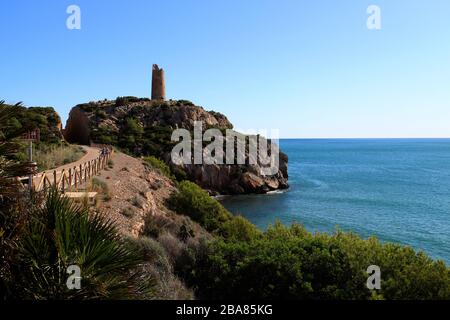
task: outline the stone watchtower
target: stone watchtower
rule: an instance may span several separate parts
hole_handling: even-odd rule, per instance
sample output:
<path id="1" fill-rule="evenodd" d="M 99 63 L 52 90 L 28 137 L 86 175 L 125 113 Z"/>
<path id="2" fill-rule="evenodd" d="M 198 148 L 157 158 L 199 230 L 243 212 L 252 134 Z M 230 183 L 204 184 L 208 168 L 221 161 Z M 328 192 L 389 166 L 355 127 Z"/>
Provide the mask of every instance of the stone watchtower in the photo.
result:
<path id="1" fill-rule="evenodd" d="M 152 73 L 152 90 L 151 99 L 154 100 L 165 100 L 166 98 L 165 87 L 164 70 L 159 68 L 157 64 L 153 64 Z"/>

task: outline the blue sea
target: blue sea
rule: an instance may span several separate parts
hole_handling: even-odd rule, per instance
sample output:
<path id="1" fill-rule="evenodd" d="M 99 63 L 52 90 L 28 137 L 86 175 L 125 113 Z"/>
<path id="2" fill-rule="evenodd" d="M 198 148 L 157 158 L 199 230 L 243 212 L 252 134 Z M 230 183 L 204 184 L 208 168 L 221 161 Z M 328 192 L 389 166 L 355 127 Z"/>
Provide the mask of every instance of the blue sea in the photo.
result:
<path id="1" fill-rule="evenodd" d="M 334 232 L 338 226 L 341 230 L 351 231 L 363 237 L 377 236 L 380 240 L 410 245 L 450 264 L 450 139 L 316 139 L 312 140 L 290 139 L 280 141 L 281 148 L 289 157 L 288 169 L 290 189 L 285 192 L 266 195 L 256 195 L 234 196 L 226 198 L 221 202 L 232 212 L 243 215 L 263 230 L 278 220 L 287 225 L 297 222 L 303 224 L 309 231 Z"/>

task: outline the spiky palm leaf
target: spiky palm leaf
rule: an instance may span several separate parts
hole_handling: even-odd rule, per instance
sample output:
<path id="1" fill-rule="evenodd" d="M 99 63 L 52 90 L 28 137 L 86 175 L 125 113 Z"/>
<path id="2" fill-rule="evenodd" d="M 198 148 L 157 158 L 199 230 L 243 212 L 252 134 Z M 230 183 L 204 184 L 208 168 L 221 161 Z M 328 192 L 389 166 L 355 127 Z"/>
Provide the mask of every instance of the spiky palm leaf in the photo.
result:
<path id="1" fill-rule="evenodd" d="M 26 217 L 23 213 L 26 206 L 24 199 L 24 194 L 21 189 L 21 184 L 14 178 L 29 174 L 29 168 L 27 164 L 23 164 L 17 163 L 14 159 L 21 146 L 17 139 L 20 134 L 17 130 L 13 130 L 9 125 L 9 120 L 16 116 L 20 110 L 20 103 L 13 106 L 5 106 L 4 101 L 0 101 L 0 298 L 4 298 L 10 295 L 15 282 L 15 273 L 13 269 L 17 262 L 18 243 Z"/>
<path id="2" fill-rule="evenodd" d="M 89 214 L 88 209 L 74 204 L 71 200 L 61 197 L 58 192 L 53 190 L 49 194 L 43 207 L 35 212 L 33 220 L 29 224 L 26 236 L 23 243 L 22 252 L 26 267 L 23 271 L 24 298 L 41 299 L 106 299 L 115 298 L 122 299 L 138 297 L 142 298 L 147 288 L 140 286 L 136 280 L 136 274 L 131 271 L 136 269 L 141 261 L 122 241 L 112 222 L 106 220 L 99 214 Z M 67 270 L 68 265 L 78 265 L 81 269 L 81 290 L 67 289 L 66 282 L 68 277 Z"/>
<path id="3" fill-rule="evenodd" d="M 17 153 L 21 147 L 21 145 L 17 139 L 20 132 L 11 129 L 9 125 L 9 120 L 15 116 L 19 111 L 20 103 L 13 106 L 8 106 L 4 104 L 4 101 L 0 101 L 0 202 L 5 198 L 15 197 L 20 186 L 19 182 L 14 178 L 26 175 L 30 172 L 30 167 L 25 163 L 18 163 L 13 160 L 13 158 Z"/>

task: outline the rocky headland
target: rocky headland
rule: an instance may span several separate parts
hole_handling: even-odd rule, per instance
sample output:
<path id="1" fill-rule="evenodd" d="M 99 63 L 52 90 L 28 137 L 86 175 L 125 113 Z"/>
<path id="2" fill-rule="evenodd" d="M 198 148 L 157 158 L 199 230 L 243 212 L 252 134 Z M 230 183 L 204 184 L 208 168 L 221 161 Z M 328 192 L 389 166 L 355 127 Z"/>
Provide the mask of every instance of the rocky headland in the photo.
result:
<path id="1" fill-rule="evenodd" d="M 116 146 L 130 154 L 137 156 L 143 156 L 152 155 L 164 160 L 177 174 L 196 183 L 214 195 L 225 194 L 265 193 L 272 191 L 288 188 L 287 156 L 280 151 L 279 164 L 277 172 L 271 176 L 261 174 L 261 164 L 249 164 L 248 147 L 245 156 L 246 160 L 245 164 L 191 164 L 175 165 L 172 161 L 170 154 L 175 142 L 171 141 L 171 135 L 174 129 L 186 129 L 193 132 L 195 121 L 202 121 L 204 131 L 213 127 L 225 133 L 227 129 L 231 130 L 233 126 L 224 115 L 213 111 L 209 111 L 186 100 L 171 101 L 162 101 L 131 97 L 120 97 L 115 100 L 105 100 L 77 105 L 71 110 L 64 133 L 65 137 L 68 142 L 88 145 L 92 143 L 111 144 Z"/>

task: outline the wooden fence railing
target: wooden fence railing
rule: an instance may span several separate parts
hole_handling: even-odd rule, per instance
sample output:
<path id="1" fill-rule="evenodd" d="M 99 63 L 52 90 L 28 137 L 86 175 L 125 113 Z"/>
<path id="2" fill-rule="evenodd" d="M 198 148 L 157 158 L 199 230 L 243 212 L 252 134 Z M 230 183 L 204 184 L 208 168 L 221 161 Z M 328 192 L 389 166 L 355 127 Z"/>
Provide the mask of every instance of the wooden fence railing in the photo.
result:
<path id="1" fill-rule="evenodd" d="M 51 187 L 55 187 L 62 192 L 75 190 L 76 192 L 81 185 L 89 181 L 93 177 L 99 174 L 108 164 L 113 152 L 110 148 L 109 152 L 100 155 L 94 159 L 72 167 L 67 169 L 63 169 L 59 171 L 53 170 L 42 172 L 35 175 L 32 180 L 32 189 L 35 191 L 41 191 Z M 25 180 L 29 178 L 22 178 L 19 180 Z"/>

